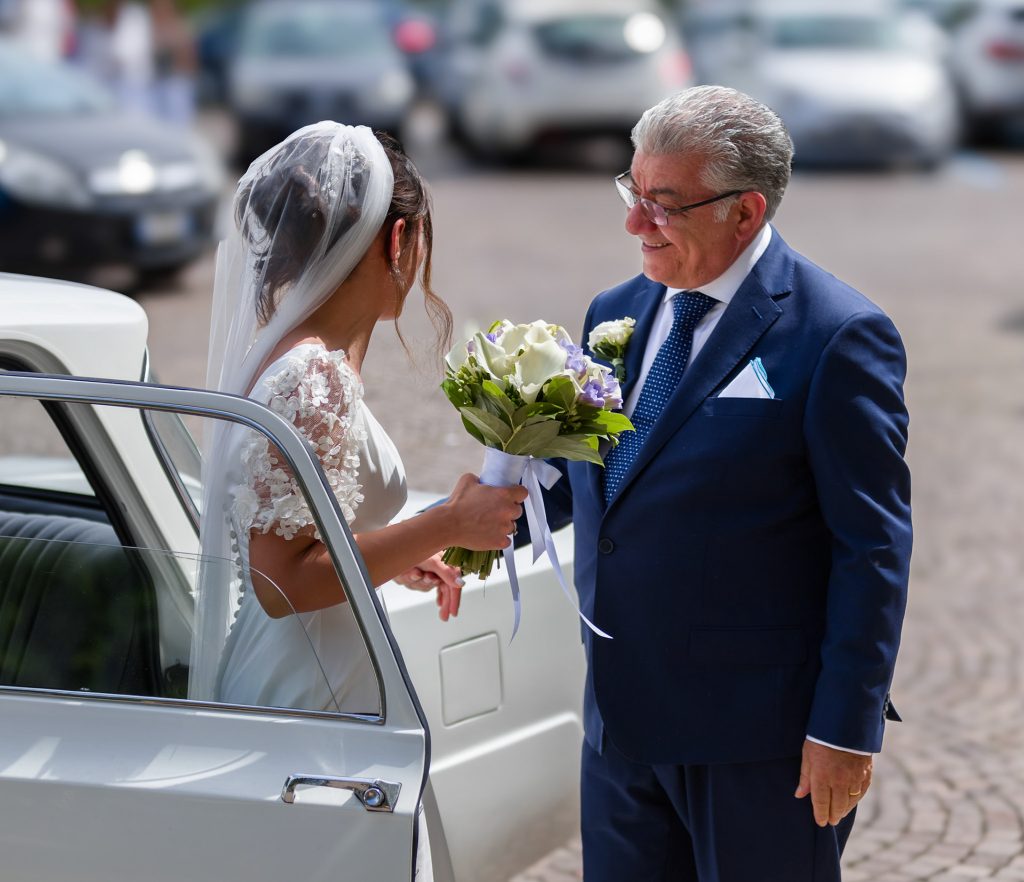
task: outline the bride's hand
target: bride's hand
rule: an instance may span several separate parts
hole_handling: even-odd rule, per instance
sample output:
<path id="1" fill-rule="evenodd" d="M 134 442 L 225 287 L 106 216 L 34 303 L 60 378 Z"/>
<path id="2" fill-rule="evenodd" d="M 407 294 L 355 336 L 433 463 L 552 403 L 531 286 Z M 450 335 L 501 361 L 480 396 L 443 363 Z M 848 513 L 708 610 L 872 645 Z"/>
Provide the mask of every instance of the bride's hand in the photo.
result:
<path id="1" fill-rule="evenodd" d="M 480 484 L 476 475 L 464 474 L 459 480 L 448 499 L 443 505 L 450 517 L 453 529 L 452 541 L 445 543 L 473 550 L 485 551 L 503 549 L 510 544 L 510 536 L 515 532 L 516 522 L 523 514 L 523 503 L 527 497 L 527 490 L 520 485 L 505 487 L 493 487 Z"/>
<path id="2" fill-rule="evenodd" d="M 461 600 L 461 591 L 464 584 L 460 570 L 443 563 L 440 553 L 435 555 L 394 578 L 395 582 L 411 590 L 426 591 L 437 589 L 436 598 L 440 620 L 446 621 L 451 617 L 457 616 Z"/>

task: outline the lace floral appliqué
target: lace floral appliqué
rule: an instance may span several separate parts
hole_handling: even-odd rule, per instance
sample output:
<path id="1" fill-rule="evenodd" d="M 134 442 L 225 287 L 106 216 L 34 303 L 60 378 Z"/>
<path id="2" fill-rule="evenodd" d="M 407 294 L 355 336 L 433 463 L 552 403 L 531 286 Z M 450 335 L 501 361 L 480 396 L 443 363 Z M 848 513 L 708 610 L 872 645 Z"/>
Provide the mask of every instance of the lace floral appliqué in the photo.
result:
<path id="1" fill-rule="evenodd" d="M 262 390 L 272 410 L 294 423 L 310 444 L 318 457 L 346 521 L 352 524 L 356 509 L 363 499 L 358 479 L 360 443 L 366 439 L 365 427 L 355 419 L 356 406 L 362 395 L 362 387 L 354 373 L 344 360 L 344 352 L 316 348 L 309 357 L 293 355 L 282 370 L 262 381 Z M 242 530 L 256 530 L 264 534 L 272 531 L 288 539 L 314 524 L 308 505 L 287 465 L 281 462 L 264 435 L 252 431 L 241 449 L 243 483 L 236 489 L 233 505 L 234 518 Z M 314 537 L 321 539 L 314 527 Z"/>

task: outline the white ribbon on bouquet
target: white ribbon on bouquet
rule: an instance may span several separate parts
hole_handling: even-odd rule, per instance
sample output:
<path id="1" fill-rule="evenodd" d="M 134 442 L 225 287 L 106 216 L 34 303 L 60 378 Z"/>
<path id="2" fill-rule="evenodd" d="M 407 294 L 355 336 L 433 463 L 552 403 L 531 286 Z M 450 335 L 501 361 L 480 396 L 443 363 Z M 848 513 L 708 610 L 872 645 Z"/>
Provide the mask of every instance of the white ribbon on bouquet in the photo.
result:
<path id="1" fill-rule="evenodd" d="M 612 640 L 611 636 L 596 626 L 582 613 L 566 581 L 559 562 L 553 538 L 547 522 L 541 487 L 549 490 L 562 475 L 558 470 L 543 460 L 527 455 L 512 455 L 496 448 L 486 447 L 480 478 L 482 484 L 498 487 L 513 486 L 521 483 L 529 492 L 524 506 L 531 537 L 534 563 L 545 551 L 566 597 L 582 621 L 598 636 Z M 514 544 L 510 543 L 503 551 L 514 607 L 513 639 L 521 622 L 521 598 L 514 558 Z"/>

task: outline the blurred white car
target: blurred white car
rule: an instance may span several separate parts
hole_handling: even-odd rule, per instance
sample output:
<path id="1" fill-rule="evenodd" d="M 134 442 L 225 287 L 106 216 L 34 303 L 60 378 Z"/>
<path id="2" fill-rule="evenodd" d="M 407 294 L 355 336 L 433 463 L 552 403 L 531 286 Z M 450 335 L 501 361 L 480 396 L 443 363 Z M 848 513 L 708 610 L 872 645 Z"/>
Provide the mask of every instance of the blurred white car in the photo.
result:
<path id="1" fill-rule="evenodd" d="M 950 43 L 949 61 L 959 92 L 967 122 L 976 131 L 983 134 L 994 132 L 1009 122 L 1024 120 L 1024 0 L 903 0 L 907 5 L 927 12 L 948 31 Z"/>
<path id="2" fill-rule="evenodd" d="M 147 376 L 145 313 L 126 297 L 84 286 L 0 274 L 0 738 L 0 848 L 4 878 L 120 882 L 333 880 L 396 882 L 412 880 L 416 808 L 424 805 L 437 882 L 503 882 L 564 841 L 576 830 L 583 660 L 578 620 L 548 568 L 519 554 L 524 624 L 511 643 L 512 608 L 504 575 L 466 585 L 459 618 L 441 624 L 431 595 L 389 585 L 375 593 L 318 463 L 290 423 L 248 399 L 136 382 Z M 182 418 L 195 430 L 214 417 L 244 422 L 272 438 L 304 490 L 349 597 L 379 684 L 380 708 L 357 714 L 196 701 L 187 698 L 198 546 L 199 455 Z M 572 538 L 570 529 L 554 537 L 564 565 L 571 568 Z M 410 500 L 408 513 L 431 501 L 421 493 Z M 231 579 L 232 562 L 222 561 L 226 585 Z M 311 641 L 309 663 L 319 663 Z"/>
<path id="3" fill-rule="evenodd" d="M 780 115 L 794 139 L 797 163 L 844 165 L 913 164 L 930 167 L 947 158 L 959 140 L 958 117 L 954 87 L 939 54 L 921 40 L 920 22 L 905 19 L 885 0 L 868 0 L 855 4 L 830 0 L 769 0 L 747 4 L 711 2 L 694 6 L 684 19 L 698 80 L 735 87 L 763 101 Z"/>
<path id="4" fill-rule="evenodd" d="M 569 135 L 628 135 L 643 110 L 691 82 L 690 63 L 675 33 L 668 27 L 652 0 L 454 0 L 442 30 L 439 65 L 433 86 L 460 137 L 481 152 L 496 154 L 520 154 L 548 139 Z"/>

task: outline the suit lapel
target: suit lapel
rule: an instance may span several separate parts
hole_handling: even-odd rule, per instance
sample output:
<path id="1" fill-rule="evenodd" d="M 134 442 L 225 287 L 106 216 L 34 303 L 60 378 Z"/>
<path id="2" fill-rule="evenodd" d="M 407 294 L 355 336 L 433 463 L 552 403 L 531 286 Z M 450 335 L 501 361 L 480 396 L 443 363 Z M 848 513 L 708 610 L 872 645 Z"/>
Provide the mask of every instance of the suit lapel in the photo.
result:
<path id="1" fill-rule="evenodd" d="M 740 287 L 709 338 L 690 366 L 627 472 L 608 507 L 615 505 L 625 489 L 653 457 L 693 414 L 701 404 L 751 351 L 757 342 L 783 312 L 773 297 L 790 290 L 792 263 L 789 248 L 773 230 L 773 241 L 764 255 Z"/>
<path id="2" fill-rule="evenodd" d="M 621 384 L 623 401 L 627 398 L 642 366 L 644 352 L 660 305 L 667 287 L 640 275 L 633 291 L 620 301 L 624 306 L 614 314 L 595 316 L 594 326 L 601 322 L 628 317 L 634 318 L 636 322 L 633 334 L 626 348 L 624 367 L 626 374 L 625 381 Z M 603 468 L 592 464 L 587 470 L 590 485 L 595 497 L 603 505 L 604 494 L 602 484 Z M 606 360 L 597 358 L 601 363 L 608 364 Z"/>
<path id="3" fill-rule="evenodd" d="M 612 318 L 620 318 L 628 316 L 635 318 L 636 323 L 633 334 L 626 348 L 624 367 L 627 376 L 622 384 L 622 397 L 626 400 L 640 372 L 647 343 L 667 287 L 641 276 L 641 283 L 632 295 L 631 302 L 623 315 Z"/>

